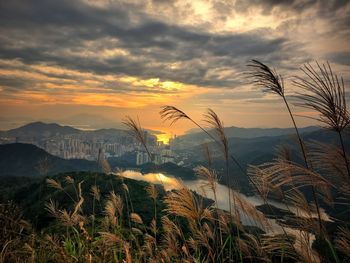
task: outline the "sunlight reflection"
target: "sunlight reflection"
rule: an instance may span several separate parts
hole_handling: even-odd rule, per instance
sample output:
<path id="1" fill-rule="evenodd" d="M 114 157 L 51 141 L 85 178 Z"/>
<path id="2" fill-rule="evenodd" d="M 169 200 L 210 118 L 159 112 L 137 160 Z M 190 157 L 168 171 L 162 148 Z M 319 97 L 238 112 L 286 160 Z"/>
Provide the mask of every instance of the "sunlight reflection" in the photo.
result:
<path id="1" fill-rule="evenodd" d="M 170 177 L 163 175 L 165 174 L 159 173 L 153 173 L 143 174 L 139 172 L 130 170 L 126 170 L 118 174 L 121 176 L 132 179 L 144 181 L 156 184 L 160 184 L 164 186 L 165 190 L 169 191 L 169 190 L 181 188 L 181 184 L 177 179 Z"/>

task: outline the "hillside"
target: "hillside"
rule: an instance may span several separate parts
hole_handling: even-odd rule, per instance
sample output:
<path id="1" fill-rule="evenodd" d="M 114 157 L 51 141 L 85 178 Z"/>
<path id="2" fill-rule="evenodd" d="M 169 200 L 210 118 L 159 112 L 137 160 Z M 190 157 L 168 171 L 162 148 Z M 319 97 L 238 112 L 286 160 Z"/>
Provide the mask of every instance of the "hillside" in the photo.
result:
<path id="1" fill-rule="evenodd" d="M 251 138 L 244 138 L 232 137 L 228 139 L 230 152 L 239 162 L 245 170 L 250 165 L 256 165 L 271 161 L 275 158 L 279 148 L 286 145 L 289 150 L 293 161 L 302 162 L 300 152 L 299 144 L 295 135 L 282 135 L 280 136 L 270 136 Z M 211 142 L 207 144 L 212 158 L 212 166 L 220 175 L 220 182 L 226 185 L 225 162 L 222 153 L 222 148 L 216 143 L 211 141 Z M 339 139 L 337 133 L 327 130 L 316 130 L 318 131 L 306 132 L 301 135 L 306 143 L 310 143 L 316 141 L 335 145 L 339 145 Z M 178 150 L 178 153 L 188 156 L 187 162 L 193 167 L 200 165 L 207 165 L 207 161 L 203 144 L 186 149 Z M 230 174 L 235 177 L 235 183 L 243 193 L 248 194 L 251 192 L 251 188 L 247 178 L 232 161 L 229 164 Z M 349 135 L 344 135 L 345 148 L 349 154 L 350 152 L 350 140 Z"/>
<path id="2" fill-rule="evenodd" d="M 102 209 L 111 190 L 123 198 L 123 203 L 126 203 L 123 186 L 123 184 L 127 185 L 129 192 L 129 197 L 132 203 L 133 208 L 137 213 L 141 214 L 145 222 L 150 223 L 153 211 L 148 208 L 152 207 L 152 200 L 148 196 L 145 187 L 150 184 L 143 181 L 138 181 L 113 175 L 108 175 L 100 173 L 82 172 L 59 174 L 53 178 L 64 187 L 64 191 L 50 187 L 46 182 L 46 178 L 36 179 L 32 179 L 15 177 L 0 177 L 1 187 L 0 200 L 12 200 L 22 207 L 24 216 L 39 228 L 48 227 L 53 220 L 45 208 L 45 204 L 51 199 L 56 201 L 62 207 L 71 208 L 74 204 L 70 198 L 76 199 L 76 190 L 71 183 L 67 183 L 66 178 L 68 176 L 74 180 L 75 184 L 82 182 L 81 186 L 84 197 L 84 204 L 82 208 L 83 212 L 89 215 L 93 213 L 93 198 L 91 194 L 91 187 L 96 184 L 99 188 L 101 197 L 99 204 L 95 208 L 96 215 L 101 217 L 104 215 Z M 165 194 L 161 186 L 157 187 L 161 197 Z M 158 206 L 163 207 L 162 203 L 158 200 Z M 127 208 L 125 204 L 124 208 L 125 212 Z"/>
<path id="3" fill-rule="evenodd" d="M 34 122 L 14 129 L 0 132 L 0 136 L 17 137 L 51 137 L 57 135 L 62 135 L 78 133 L 80 132 L 80 130 L 73 128 L 69 126 L 62 126 L 58 124 L 54 123 L 46 124 L 48 123 L 38 122 Z"/>
<path id="4" fill-rule="evenodd" d="M 0 131 L 0 137 L 14 138 L 18 137 L 21 139 L 33 139 L 37 140 L 46 139 L 57 136 L 72 135 L 79 135 L 87 139 L 96 139 L 121 140 L 126 140 L 131 142 L 134 140 L 125 129 L 109 128 L 105 128 L 94 130 L 82 130 L 74 128 L 70 126 L 65 126 L 55 123 L 33 122 L 17 128 L 5 131 Z"/>
<path id="5" fill-rule="evenodd" d="M 272 137 L 293 135 L 295 132 L 294 128 L 242 128 L 232 126 L 234 127 L 226 127 L 224 130 L 227 138 L 232 138 L 251 139 L 263 137 Z M 200 131 L 194 130 L 197 132 L 193 132 L 177 137 L 173 143 L 174 147 L 178 149 L 187 149 L 195 146 L 201 144 L 206 141 L 211 141 L 205 133 Z M 321 129 L 315 126 L 310 126 L 308 127 L 300 128 L 299 131 L 302 134 L 318 131 Z M 213 135 L 216 133 L 213 131 L 208 131 Z"/>
<path id="6" fill-rule="evenodd" d="M 257 164 L 271 160 L 280 146 L 287 145 L 291 151 L 299 152 L 297 139 L 295 134 L 286 134 L 288 135 L 272 136 L 267 136 L 251 138 L 228 137 L 230 152 L 244 164 Z M 327 130 L 316 130 L 318 131 L 305 132 L 301 134 L 306 143 L 314 142 L 314 141 L 331 144 L 339 145 L 339 139 L 337 133 Z M 186 152 L 191 156 L 191 160 L 198 161 L 204 161 L 205 157 L 203 151 L 203 145 L 198 145 L 186 150 L 178 151 L 181 152 Z M 210 142 L 208 145 L 210 149 L 211 153 L 214 158 L 221 158 L 222 156 L 221 150 L 215 142 Z M 350 139 L 349 135 L 345 135 L 344 139 L 345 147 L 350 153 Z"/>
<path id="7" fill-rule="evenodd" d="M 67 160 L 51 155 L 42 149 L 30 144 L 15 143 L 11 144 L 0 145 L 0 176 L 8 175 L 23 176 L 38 176 L 47 172 L 47 174 L 54 174 L 73 171 L 88 171 L 97 169 L 96 163 L 91 161 L 74 159 Z M 42 168 L 39 168 L 40 164 Z"/>

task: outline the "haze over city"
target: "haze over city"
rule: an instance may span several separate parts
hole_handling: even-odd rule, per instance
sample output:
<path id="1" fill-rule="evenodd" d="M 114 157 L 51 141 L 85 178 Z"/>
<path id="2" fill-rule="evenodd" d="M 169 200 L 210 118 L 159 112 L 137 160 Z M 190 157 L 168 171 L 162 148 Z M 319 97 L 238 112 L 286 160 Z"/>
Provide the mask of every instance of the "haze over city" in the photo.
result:
<path id="1" fill-rule="evenodd" d="M 141 123 L 145 128 L 164 132 L 168 134 L 181 134 L 194 127 L 186 121 L 172 127 L 162 123 L 158 113 L 161 105 L 175 105 L 197 120 L 202 119 L 201 114 L 209 107 L 214 109 L 222 119 L 226 126 L 253 127 L 290 127 L 291 123 L 278 98 L 272 94 L 262 93 L 251 86 L 243 75 L 250 59 L 258 59 L 277 69 L 284 76 L 287 96 L 293 88 L 289 77 L 300 74 L 298 69 L 302 64 L 316 60 L 322 62 L 329 60 L 338 74 L 344 77 L 345 87 L 349 86 L 350 47 L 349 42 L 349 23 L 350 5 L 348 1 L 242 1 L 88 1 L 22 1 L 12 0 L 0 2 L 0 129 L 4 130 L 35 121 L 55 122 L 85 129 L 122 127 L 121 122 L 126 115 L 139 116 Z M 297 118 L 298 125 L 303 126 L 314 124 L 310 119 Z M 313 113 L 293 107 L 297 115 L 312 115 Z"/>

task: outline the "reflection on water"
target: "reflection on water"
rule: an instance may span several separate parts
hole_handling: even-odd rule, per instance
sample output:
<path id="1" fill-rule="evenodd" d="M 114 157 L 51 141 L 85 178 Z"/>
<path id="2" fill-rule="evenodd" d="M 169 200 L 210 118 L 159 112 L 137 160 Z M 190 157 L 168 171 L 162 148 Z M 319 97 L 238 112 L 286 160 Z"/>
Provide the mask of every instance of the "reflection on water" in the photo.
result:
<path id="1" fill-rule="evenodd" d="M 132 179 L 144 181 L 156 184 L 162 184 L 167 191 L 174 189 L 179 189 L 184 185 L 190 189 L 204 196 L 213 200 L 215 199 L 212 191 L 207 188 L 202 186 L 207 182 L 203 180 L 179 181 L 172 177 L 167 176 L 161 173 L 153 173 L 143 174 L 139 172 L 130 170 L 127 170 L 120 173 L 119 175 Z M 229 211 L 228 191 L 228 187 L 221 184 L 217 184 L 217 204 L 219 208 L 224 210 Z M 289 210 L 299 216 L 308 216 L 295 207 L 289 204 L 288 209 L 285 204 L 275 201 L 269 199 L 269 204 L 284 210 Z M 240 195 L 252 204 L 256 206 L 264 204 L 263 200 L 257 196 L 246 196 L 240 193 Z M 241 220 L 244 225 L 251 225 L 260 227 L 264 229 L 265 227 L 256 222 L 241 212 Z M 282 231 L 281 226 L 277 224 L 275 220 L 269 220 L 273 229 L 278 232 Z M 331 221 L 326 213 L 322 212 L 322 216 L 324 220 Z M 317 217 L 316 213 L 311 215 L 316 218 Z"/>
<path id="2" fill-rule="evenodd" d="M 162 184 L 167 191 L 174 189 L 178 189 L 185 186 L 201 195 L 214 200 L 214 195 L 212 191 L 202 186 L 207 182 L 203 180 L 179 181 L 172 177 L 167 176 L 161 173 L 149 173 L 144 175 L 137 171 L 127 170 L 118 174 L 121 176 L 132 179 L 145 181 L 156 184 Z M 217 204 L 219 208 L 227 211 L 229 210 L 228 191 L 228 187 L 221 184 L 217 184 Z M 303 233 L 308 238 L 310 247 L 315 238 L 313 234 L 286 227 L 285 226 L 284 231 L 295 236 L 297 240 L 305 241 L 305 236 L 302 236 Z M 301 217 L 308 216 L 295 207 L 290 205 L 287 208 L 285 204 L 276 201 L 268 200 L 269 204 L 284 210 L 289 210 L 297 215 Z M 243 213 L 240 212 L 242 224 L 245 225 L 257 226 L 266 231 L 266 226 L 261 225 Z M 282 227 L 273 219 L 267 219 L 270 224 L 269 231 L 273 233 L 283 233 Z M 257 196 L 247 196 L 240 194 L 245 199 L 255 206 L 264 204 L 263 200 Z M 322 218 L 325 220 L 330 221 L 328 215 L 322 210 Z M 317 217 L 316 213 L 311 216 Z"/>
<path id="3" fill-rule="evenodd" d="M 153 173 L 143 174 L 139 172 L 130 170 L 126 170 L 118 174 L 121 176 L 132 179 L 136 180 L 149 182 L 155 184 L 160 184 L 168 191 L 174 189 L 178 189 L 182 186 L 181 185 L 178 180 L 174 178 L 163 175 L 165 174 L 159 173 Z"/>

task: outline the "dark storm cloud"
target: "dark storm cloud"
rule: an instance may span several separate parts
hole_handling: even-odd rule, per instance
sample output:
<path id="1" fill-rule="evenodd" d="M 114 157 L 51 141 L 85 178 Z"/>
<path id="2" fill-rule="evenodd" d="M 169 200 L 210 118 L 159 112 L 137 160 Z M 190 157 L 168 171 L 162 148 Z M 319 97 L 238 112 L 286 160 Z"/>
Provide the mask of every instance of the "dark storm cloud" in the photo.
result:
<path id="1" fill-rule="evenodd" d="M 329 60 L 333 61 L 337 63 L 345 65 L 350 66 L 350 52 L 340 52 L 338 53 L 334 53 L 329 55 Z"/>
<path id="2" fill-rule="evenodd" d="M 100 74 L 124 74 L 147 78 L 159 77 L 164 80 L 169 80 L 205 86 L 216 86 L 229 87 L 238 83 L 233 80 L 224 80 L 220 76 L 207 78 L 208 72 L 221 67 L 242 67 L 247 60 L 253 57 L 268 57 L 278 53 L 288 53 L 287 40 L 283 38 L 268 39 L 260 32 L 241 33 L 221 35 L 217 35 L 182 27 L 155 21 L 134 9 L 132 5 L 121 5 L 107 9 L 96 8 L 77 1 L 2 1 L 0 10 L 0 57 L 4 59 L 19 59 L 25 63 L 30 64 L 44 62 L 50 65 L 56 65 L 81 71 L 85 71 Z M 82 55 L 84 51 L 97 52 L 100 40 L 101 50 L 107 46 L 122 48 L 129 52 L 129 56 L 116 56 L 109 58 L 96 58 Z M 93 41 L 98 46 L 92 47 L 86 46 L 86 41 Z M 171 63 L 180 63 L 180 68 L 171 68 Z M 134 17 L 139 18 L 136 23 Z M 107 38 L 109 43 L 104 43 Z"/>
<path id="3" fill-rule="evenodd" d="M 27 79 L 23 79 L 8 77 L 2 76 L 4 77 L 0 77 L 0 86 L 6 87 L 8 91 L 15 92 L 23 89 L 36 83 Z"/>
<path id="4" fill-rule="evenodd" d="M 301 12 L 306 10 L 310 8 L 317 9 L 321 13 L 332 13 L 343 7 L 348 4 L 348 0 L 237 0 L 234 8 L 243 12 L 247 10 L 250 7 L 254 6 L 258 6 L 262 7 L 265 13 L 271 12 L 273 8 L 280 8 L 289 10 L 297 12 Z"/>
<path id="5" fill-rule="evenodd" d="M 145 78 L 157 78 L 202 86 L 221 87 L 236 87 L 243 81 L 236 73 L 222 75 L 222 70 L 243 71 L 248 60 L 255 58 L 278 67 L 282 64 L 285 70 L 294 70 L 282 61 L 292 61 L 299 65 L 309 60 L 309 56 L 300 44 L 283 37 L 271 37 L 269 29 L 261 29 L 243 33 L 217 34 L 190 27 L 171 25 L 165 21 L 156 21 L 140 11 L 144 7 L 124 3 L 105 8 L 97 8 L 78 1 L 37 1 L 22 1 L 12 0 L 0 2 L 0 59 L 18 59 L 28 65 L 40 63 L 72 69 L 84 72 L 91 72 L 99 75 L 110 74 L 122 74 Z M 332 15 L 334 11 L 343 7 L 347 1 L 287 0 L 280 1 L 274 0 L 263 1 L 251 0 L 238 0 L 234 6 L 231 2 L 218 1 L 213 3 L 213 8 L 218 10 L 222 17 L 233 8 L 244 13 L 250 6 L 261 6 L 265 12 L 269 12 L 275 7 L 296 12 L 300 12 L 312 7 L 315 12 L 329 18 L 338 30 L 337 34 L 343 34 L 348 38 L 350 15 L 340 17 Z M 98 57 L 100 50 L 120 48 L 128 52 L 127 56 L 118 55 L 107 57 Z M 331 56 L 337 63 L 348 64 L 348 52 L 346 56 L 338 55 Z M 5 87 L 17 84 L 6 79 L 1 81 Z M 48 76 L 70 78 L 64 75 L 58 76 L 53 73 L 44 73 Z M 129 88 L 122 85 L 117 87 L 123 92 Z M 166 5 L 166 0 L 153 3 Z M 18 84 L 17 88 L 23 88 L 23 84 Z M 143 92 L 155 90 L 144 89 Z M 87 51 L 91 55 L 84 55 Z M 112 84 L 106 84 L 109 88 Z"/>

